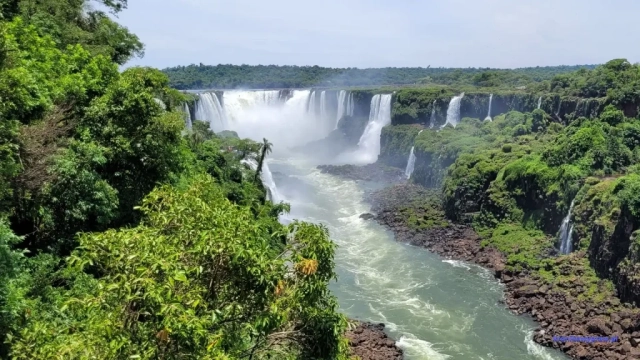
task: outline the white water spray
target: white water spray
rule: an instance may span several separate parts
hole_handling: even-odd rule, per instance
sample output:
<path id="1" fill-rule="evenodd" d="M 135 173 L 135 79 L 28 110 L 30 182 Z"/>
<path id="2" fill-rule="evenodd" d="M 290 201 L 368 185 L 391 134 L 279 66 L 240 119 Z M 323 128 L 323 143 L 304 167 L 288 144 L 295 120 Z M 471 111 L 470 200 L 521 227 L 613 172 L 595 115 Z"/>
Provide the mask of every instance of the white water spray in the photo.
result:
<path id="1" fill-rule="evenodd" d="M 315 91 L 311 91 L 310 95 L 309 96 L 308 107 L 307 111 L 309 115 L 315 116 L 316 112 L 316 104 L 315 100 L 316 96 Z"/>
<path id="2" fill-rule="evenodd" d="M 540 96 L 538 100 L 537 107 L 537 109 L 540 109 L 541 108 L 542 96 Z"/>
<path id="3" fill-rule="evenodd" d="M 261 180 L 267 191 L 267 199 L 276 204 L 282 201 L 284 199 L 279 192 L 277 187 L 273 179 L 273 177 L 268 165 L 266 159 L 265 159 L 262 166 L 262 170 L 260 176 Z M 257 171 L 258 167 L 258 163 L 254 158 L 249 158 L 241 161 L 241 163 L 247 164 L 253 171 Z"/>
<path id="4" fill-rule="evenodd" d="M 326 91 L 322 91 L 320 95 L 320 118 L 323 122 L 327 117 L 326 100 Z"/>
<path id="5" fill-rule="evenodd" d="M 563 220 L 560 229 L 559 233 L 560 247 L 560 252 L 563 254 L 568 254 L 572 252 L 572 239 L 573 225 L 571 222 L 571 215 L 574 205 L 575 198 L 571 203 L 567 214 Z"/>
<path id="6" fill-rule="evenodd" d="M 192 123 L 190 111 L 189 107 L 187 103 L 184 103 L 184 110 L 183 110 L 185 114 L 185 124 L 187 129 L 190 130 L 192 129 Z"/>
<path id="7" fill-rule="evenodd" d="M 408 180 L 412 174 L 414 170 L 415 165 L 416 157 L 414 153 L 414 146 L 412 146 L 410 152 L 410 153 L 406 167 L 405 171 L 405 175 Z"/>
<path id="8" fill-rule="evenodd" d="M 493 94 L 490 94 L 488 110 L 487 118 L 486 116 L 485 121 L 492 121 L 491 114 L 492 102 Z"/>
<path id="9" fill-rule="evenodd" d="M 434 100 L 432 106 L 432 112 L 431 112 L 429 128 L 433 128 L 435 125 L 436 117 L 435 119 L 436 113 L 436 100 Z"/>
<path id="10" fill-rule="evenodd" d="M 354 107 L 353 93 L 349 92 L 348 98 L 347 100 L 346 113 L 348 116 L 352 116 L 354 115 L 354 111 L 355 105 Z"/>
<path id="11" fill-rule="evenodd" d="M 360 165 L 374 163 L 377 159 L 380 152 L 380 139 L 382 128 L 391 123 L 391 106 L 392 94 L 378 94 L 373 96 L 370 106 L 369 120 L 364 131 L 359 140 L 357 149 L 352 152 L 343 154 L 338 157 L 337 162 L 342 163 L 356 164 Z"/>
<path id="12" fill-rule="evenodd" d="M 451 124 L 454 128 L 460 120 L 460 109 L 461 101 L 464 96 L 464 92 L 459 95 L 452 98 L 449 104 L 447 111 L 447 115 L 445 125 L 444 123 L 442 127 L 446 126 L 447 124 Z"/>
<path id="13" fill-rule="evenodd" d="M 336 121 L 335 125 L 334 130 L 338 128 L 338 126 L 340 119 L 344 116 L 347 109 L 346 110 L 347 103 L 346 105 L 347 95 L 348 97 L 347 91 L 343 90 L 340 90 L 337 96 L 338 97 L 337 106 L 337 112 Z"/>
<path id="14" fill-rule="evenodd" d="M 308 106 L 312 99 L 310 90 L 293 90 L 289 98 L 284 101 L 278 97 L 278 91 L 235 91 L 225 92 L 224 101 L 225 111 L 229 119 L 227 129 L 236 131 L 241 138 L 249 138 L 260 142 L 264 137 L 274 144 L 274 153 L 284 151 L 289 147 L 301 145 L 324 137 L 332 130 L 334 125 L 333 121 L 322 121 L 313 114 L 308 112 Z"/>
<path id="15" fill-rule="evenodd" d="M 209 123 L 210 129 L 215 132 L 221 131 L 226 129 L 226 118 L 225 113 L 216 94 L 214 93 L 204 93 L 200 94 L 197 102 L 195 114 L 197 120 L 205 121 Z"/>

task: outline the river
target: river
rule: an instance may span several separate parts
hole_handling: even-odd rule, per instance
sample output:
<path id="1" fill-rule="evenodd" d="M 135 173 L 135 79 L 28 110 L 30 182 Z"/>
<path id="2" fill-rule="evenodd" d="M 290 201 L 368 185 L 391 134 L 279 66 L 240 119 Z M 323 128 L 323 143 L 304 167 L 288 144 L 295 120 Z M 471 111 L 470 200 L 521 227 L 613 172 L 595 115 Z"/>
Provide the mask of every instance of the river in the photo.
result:
<path id="1" fill-rule="evenodd" d="M 341 311 L 351 318 L 385 323 L 389 333 L 405 351 L 406 359 L 462 359 L 486 360 L 493 359 L 567 359 L 565 355 L 534 343 L 532 339 L 533 322 L 526 317 L 514 315 L 498 302 L 503 296 L 503 287 L 488 270 L 464 262 L 444 260 L 426 250 L 396 242 L 391 233 L 373 221 L 360 219 L 359 215 L 370 211 L 370 207 L 364 200 L 365 193 L 381 185 L 354 182 L 319 172 L 315 166 L 324 162 L 303 157 L 287 148 L 323 137 L 335 127 L 336 118 L 330 116 L 320 119 L 310 110 L 309 91 L 299 90 L 285 104 L 279 103 L 272 91 L 237 91 L 224 94 L 225 117 L 208 119 L 213 124 L 224 124 L 241 136 L 260 141 L 265 137 L 274 143 L 274 152 L 267 160 L 269 176 L 263 178 L 276 197 L 291 204 L 291 212 L 283 220 L 294 218 L 326 225 L 333 240 L 337 243 L 336 262 L 338 281 L 331 284 L 331 290 L 338 298 Z M 390 99 L 383 96 L 372 102 L 370 121 L 372 125 L 365 130 L 361 139 L 361 151 L 341 158 L 343 162 L 353 159 L 375 160 L 379 149 L 379 132 L 390 120 Z"/>
<path id="2" fill-rule="evenodd" d="M 336 260 L 338 281 L 332 284 L 331 289 L 338 299 L 342 311 L 351 318 L 385 323 L 389 333 L 405 351 L 406 359 L 473 359 L 477 360 L 502 359 L 567 359 L 562 353 L 536 345 L 531 338 L 534 323 L 526 317 L 514 315 L 498 302 L 503 296 L 503 286 L 494 279 L 490 271 L 475 265 L 457 261 L 445 260 L 426 250 L 395 242 L 392 233 L 374 222 L 361 219 L 358 215 L 370 211 L 370 206 L 363 200 L 366 190 L 372 190 L 377 186 L 348 181 L 320 172 L 314 168 L 314 163 L 302 158 L 283 157 L 268 160 L 281 196 L 292 205 L 289 217 L 324 224 L 328 227 L 331 237 L 338 245 Z"/>

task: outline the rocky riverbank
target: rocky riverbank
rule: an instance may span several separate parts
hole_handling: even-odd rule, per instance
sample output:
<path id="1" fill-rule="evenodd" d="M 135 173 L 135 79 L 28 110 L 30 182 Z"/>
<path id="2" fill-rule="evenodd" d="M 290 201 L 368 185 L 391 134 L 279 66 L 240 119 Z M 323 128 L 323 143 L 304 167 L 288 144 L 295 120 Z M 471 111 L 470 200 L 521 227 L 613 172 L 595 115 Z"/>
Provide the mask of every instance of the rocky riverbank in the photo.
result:
<path id="1" fill-rule="evenodd" d="M 399 360 L 403 359 L 403 351 L 397 346 L 395 341 L 389 337 L 384 331 L 385 325 L 381 323 L 376 324 L 365 322 L 356 322 L 356 327 L 346 332 L 346 336 L 349 340 L 352 355 L 358 356 L 362 360 Z"/>
<path id="2" fill-rule="evenodd" d="M 470 226 L 452 223 L 446 220 L 442 211 L 437 193 L 413 184 L 399 184 L 375 192 L 369 195 L 375 220 L 391 229 L 395 234 L 397 240 L 426 248 L 446 258 L 472 262 L 492 269 L 496 277 L 505 284 L 506 306 L 517 314 L 530 314 L 540 325 L 534 335 L 534 340 L 540 344 L 560 349 L 575 359 L 606 360 L 640 359 L 640 315 L 638 310 L 626 304 L 622 304 L 613 296 L 601 298 L 597 296 L 607 292 L 589 288 L 582 280 L 582 276 L 587 273 L 585 254 L 580 251 L 567 257 L 558 258 L 557 264 L 565 281 L 556 281 L 552 283 L 524 271 L 506 270 L 504 255 L 494 248 L 482 246 L 480 238 Z M 572 336 L 615 337 L 616 341 L 607 343 L 553 342 L 553 336 Z M 606 286 L 604 282 L 597 286 Z"/>

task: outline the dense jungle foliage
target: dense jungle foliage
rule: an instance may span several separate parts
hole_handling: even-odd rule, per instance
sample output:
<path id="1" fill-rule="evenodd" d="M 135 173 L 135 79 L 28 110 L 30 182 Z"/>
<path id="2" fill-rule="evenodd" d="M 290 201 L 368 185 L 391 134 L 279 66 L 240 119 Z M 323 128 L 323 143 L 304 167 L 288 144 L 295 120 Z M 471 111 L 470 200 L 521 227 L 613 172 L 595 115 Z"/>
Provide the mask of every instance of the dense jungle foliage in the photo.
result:
<path id="1" fill-rule="evenodd" d="M 564 282 L 581 281 L 587 290 L 585 294 L 596 301 L 606 298 L 615 289 L 622 300 L 640 303 L 637 279 L 640 274 L 640 243 L 636 232 L 640 227 L 640 144 L 640 118 L 624 115 L 629 106 L 638 106 L 640 97 L 640 67 L 619 58 L 590 71 L 583 71 L 555 77 L 553 83 L 566 78 L 562 91 L 575 96 L 598 96 L 603 98 L 603 107 L 595 117 L 587 118 L 575 113 L 566 115 L 566 125 L 556 116 L 539 109 L 528 112 L 511 111 L 494 117 L 492 122 L 464 117 L 455 128 L 449 125 L 440 130 L 426 129 L 418 134 L 421 125 L 398 125 L 385 128 L 383 132 L 383 161 L 399 163 L 399 157 L 393 155 L 393 149 L 406 156 L 411 146 L 415 146 L 416 163 L 412 181 L 431 187 L 444 189 L 444 211 L 449 219 L 460 220 L 471 218 L 476 229 L 484 236 L 484 246 L 495 246 L 507 255 L 509 269 L 530 272 L 562 290 Z M 575 251 L 571 256 L 583 263 L 582 267 L 569 269 L 550 255 L 556 254 L 559 246 L 557 233 L 563 218 L 567 215 L 572 202 L 574 206 L 570 214 L 573 224 L 572 241 Z"/>
<path id="2" fill-rule="evenodd" d="M 152 68 L 132 68 L 120 73 L 117 66 L 144 49 L 137 38 L 100 11 L 92 11 L 87 0 L 54 1 L 2 1 L 0 27 L 0 308 L 0 358 L 29 359 L 61 358 L 68 359 L 264 359 L 346 359 L 347 344 L 342 335 L 347 325 L 326 285 L 335 277 L 333 270 L 334 246 L 325 227 L 299 222 L 283 225 L 277 219 L 289 206 L 270 202 L 256 172 L 242 160 L 262 162 L 271 145 L 211 133 L 206 124 L 195 121 L 192 132 L 185 129 L 183 108 L 188 96 L 170 87 L 166 74 Z M 102 0 L 110 11 L 117 12 L 126 8 L 126 0 Z"/>
<path id="3" fill-rule="evenodd" d="M 580 69 L 593 69 L 595 65 L 540 67 L 523 68 L 510 70 L 506 69 L 472 68 L 461 69 L 451 68 L 376 68 L 368 69 L 346 68 L 328 68 L 316 66 L 238 65 L 222 65 L 211 66 L 200 63 L 199 65 L 179 66 L 162 70 L 169 76 L 171 86 L 180 89 L 210 89 L 214 88 L 225 89 L 242 87 L 249 88 L 293 88 L 316 87 L 334 87 L 429 84 L 488 87 L 498 87 L 502 86 L 511 88 L 550 80 L 557 75 L 576 71 Z"/>

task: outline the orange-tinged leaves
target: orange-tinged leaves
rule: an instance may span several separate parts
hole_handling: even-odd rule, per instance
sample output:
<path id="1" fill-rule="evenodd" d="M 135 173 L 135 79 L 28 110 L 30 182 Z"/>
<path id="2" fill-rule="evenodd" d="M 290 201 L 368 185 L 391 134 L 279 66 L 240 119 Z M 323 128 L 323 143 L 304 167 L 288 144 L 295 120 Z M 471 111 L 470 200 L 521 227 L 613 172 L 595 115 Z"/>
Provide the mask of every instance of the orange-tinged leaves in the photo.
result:
<path id="1" fill-rule="evenodd" d="M 157 338 L 161 341 L 166 343 L 170 341 L 169 336 L 169 332 L 165 329 L 161 329 L 156 335 Z"/>
<path id="2" fill-rule="evenodd" d="M 308 276 L 313 274 L 317 271 L 318 265 L 318 264 L 317 260 L 311 259 L 304 259 L 297 263 L 296 266 L 296 270 Z"/>

